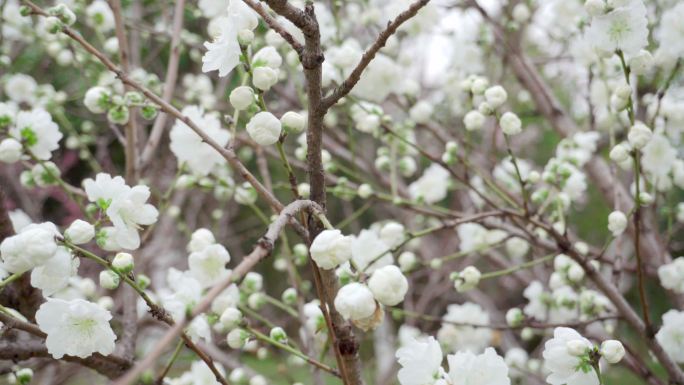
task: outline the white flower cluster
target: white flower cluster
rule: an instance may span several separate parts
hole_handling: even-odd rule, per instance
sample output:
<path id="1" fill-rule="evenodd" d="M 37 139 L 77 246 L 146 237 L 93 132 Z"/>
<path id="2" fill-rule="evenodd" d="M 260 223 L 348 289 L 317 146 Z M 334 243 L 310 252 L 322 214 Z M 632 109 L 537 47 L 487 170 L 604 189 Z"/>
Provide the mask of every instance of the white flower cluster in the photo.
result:
<path id="1" fill-rule="evenodd" d="M 83 185 L 89 201 L 94 203 L 97 209 L 103 212 L 111 222 L 112 226 L 101 228 L 97 235 L 98 245 L 107 250 L 127 249 L 134 250 L 139 247 L 141 241 L 139 231 L 141 225 L 152 225 L 157 221 L 158 211 L 153 205 L 146 203 L 150 196 L 149 187 L 142 185 L 131 187 L 126 184 L 123 178 L 119 176 L 113 177 L 105 173 L 98 173 L 94 179 L 85 179 Z"/>
<path id="2" fill-rule="evenodd" d="M 447 356 L 449 368 L 448 372 L 442 368 L 443 354 L 439 344 L 432 336 L 425 338 L 413 338 L 396 352 L 397 359 L 402 368 L 399 370 L 398 377 L 400 385 L 459 385 L 463 384 L 474 385 L 510 385 L 509 369 L 503 357 L 499 356 L 493 348 L 489 347 L 483 353 L 478 355 L 468 351 L 461 351 Z"/>
<path id="3" fill-rule="evenodd" d="M 0 161 L 7 163 L 16 163 L 21 159 L 24 149 L 37 159 L 41 161 L 49 160 L 52 156 L 52 152 L 59 148 L 59 142 L 63 136 L 58 127 L 53 121 L 51 116 L 47 111 L 40 107 L 29 110 L 21 110 L 12 102 L 0 103 L 0 129 L 7 130 L 9 135 L 5 138 L 0 140 Z"/>
<path id="4" fill-rule="evenodd" d="M 345 236 L 338 230 L 334 229 L 322 231 L 314 240 L 310 248 L 311 257 L 320 268 L 329 270 L 341 267 L 337 274 L 345 274 L 350 269 L 348 261 L 353 261 L 354 268 L 372 274 L 366 284 L 358 282 L 352 282 L 345 285 L 338 291 L 334 301 L 335 307 L 345 319 L 351 319 L 358 326 L 365 328 L 375 327 L 380 320 L 381 308 L 378 303 L 387 306 L 394 306 L 402 302 L 408 290 L 408 281 L 400 269 L 392 264 L 392 257 L 389 250 L 403 240 L 404 227 L 391 222 L 384 225 L 380 231 L 379 236 L 371 230 L 363 230 L 359 237 Z"/>
<path id="5" fill-rule="evenodd" d="M 545 366 L 550 372 L 546 382 L 552 385 L 600 385 L 598 369 L 601 357 L 611 364 L 619 363 L 626 354 L 623 344 L 616 340 L 605 340 L 599 348 L 592 345 L 590 341 L 583 337 L 572 328 L 560 327 L 554 330 L 554 337 L 545 343 L 543 354 Z"/>

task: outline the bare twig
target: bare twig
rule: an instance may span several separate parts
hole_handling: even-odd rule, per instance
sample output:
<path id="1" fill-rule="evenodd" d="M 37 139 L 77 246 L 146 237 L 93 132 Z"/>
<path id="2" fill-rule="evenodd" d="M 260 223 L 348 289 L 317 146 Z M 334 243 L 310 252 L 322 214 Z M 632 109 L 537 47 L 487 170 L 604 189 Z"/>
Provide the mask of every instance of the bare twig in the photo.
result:
<path id="1" fill-rule="evenodd" d="M 386 28 L 380 33 L 375 41 L 364 53 L 359 62 L 346 79 L 329 95 L 323 99 L 322 104 L 325 109 L 329 108 L 350 92 L 360 79 L 363 72 L 377 54 L 385 45 L 387 41 L 397 30 L 402 24 L 416 15 L 418 11 L 428 4 L 430 0 L 418 0 L 411 4 L 408 9 L 398 15 L 395 19 L 388 23 Z"/>
<path id="2" fill-rule="evenodd" d="M 304 46 L 299 42 L 286 30 L 275 20 L 261 4 L 253 0 L 243 0 L 244 4 L 245 3 L 257 13 L 259 14 L 269 27 L 279 34 L 297 53 L 301 55 L 304 50 Z"/>
<path id="3" fill-rule="evenodd" d="M 177 0 L 174 9 L 174 13 L 172 34 L 170 46 L 170 54 L 165 77 L 162 99 L 170 104 L 176 87 L 180 57 L 180 44 L 181 42 L 180 35 L 183 28 L 183 20 L 185 0 Z M 141 169 L 147 166 L 153 157 L 161 141 L 161 136 L 164 131 L 168 116 L 166 112 L 162 112 L 156 117 L 147 142 L 143 150 L 140 160 L 140 167 Z"/>
<path id="4" fill-rule="evenodd" d="M 138 172 L 137 156 L 138 152 L 138 133 L 137 122 L 135 113 L 131 113 L 128 121 L 126 125 L 125 134 L 126 144 L 125 148 L 126 168 L 126 180 L 130 183 L 136 183 L 139 177 Z M 119 50 L 119 55 L 122 71 L 128 75 L 130 71 L 129 55 L 130 53 L 123 20 L 121 0 L 109 0 L 109 4 L 113 12 L 115 23 L 115 27 Z M 132 90 L 131 85 L 126 85 L 126 91 Z"/>
<path id="5" fill-rule="evenodd" d="M 123 376 L 112 385 L 128 385 L 133 383 L 143 371 L 152 366 L 156 360 L 160 357 L 169 345 L 179 336 L 190 321 L 208 309 L 215 298 L 225 290 L 231 283 L 238 282 L 262 260 L 269 256 L 273 250 L 280 233 L 283 229 L 298 212 L 305 209 L 321 212 L 320 208 L 316 203 L 306 200 L 299 200 L 291 203 L 282 210 L 279 216 L 269 227 L 268 231 L 258 242 L 254 250 L 241 261 L 232 271 L 230 275 L 210 289 L 200 303 L 195 306 L 190 314 L 183 319 L 176 321 L 143 360 L 139 362 Z"/>

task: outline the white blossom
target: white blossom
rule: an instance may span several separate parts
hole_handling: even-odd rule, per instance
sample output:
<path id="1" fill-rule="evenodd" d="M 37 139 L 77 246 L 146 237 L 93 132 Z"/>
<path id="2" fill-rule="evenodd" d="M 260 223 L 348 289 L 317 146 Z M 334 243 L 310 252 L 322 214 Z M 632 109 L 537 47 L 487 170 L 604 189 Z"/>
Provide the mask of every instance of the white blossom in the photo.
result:
<path id="1" fill-rule="evenodd" d="M 653 136 L 651 129 L 644 124 L 640 122 L 636 122 L 629 130 L 628 138 L 629 142 L 633 148 L 637 149 L 641 149 L 645 147 L 652 138 Z"/>
<path id="2" fill-rule="evenodd" d="M 333 229 L 331 230 L 325 230 L 318 234 L 312 243 L 310 249 L 311 257 L 320 268 L 328 270 L 333 269 L 349 260 L 352 256 L 351 243 L 352 245 L 352 238 L 348 236 L 344 236 L 339 229 Z"/>
<path id="3" fill-rule="evenodd" d="M 58 127 L 53 121 L 51 115 L 41 107 L 30 111 L 20 111 L 17 115 L 15 125 L 10 129 L 10 133 L 16 139 L 22 141 L 26 149 L 31 151 L 36 158 L 43 160 L 48 160 L 52 157 L 52 152 L 59 148 L 59 142 L 63 136 Z"/>
<path id="4" fill-rule="evenodd" d="M 237 110 L 244 110 L 251 105 L 254 101 L 254 91 L 251 87 L 247 86 L 239 86 L 232 90 L 229 96 L 229 100 L 232 106 Z"/>
<path id="5" fill-rule="evenodd" d="M 488 104 L 491 108 L 496 109 L 502 106 L 506 102 L 508 95 L 506 91 L 503 87 L 499 85 L 495 85 L 487 89 L 484 94 L 486 100 Z"/>
<path id="6" fill-rule="evenodd" d="M 83 220 L 77 219 L 65 230 L 64 234 L 66 239 L 75 244 L 78 245 L 84 244 L 90 242 L 94 238 L 95 234 L 95 229 L 93 225 Z"/>
<path id="7" fill-rule="evenodd" d="M 430 204 L 438 202 L 446 198 L 448 187 L 448 181 L 450 176 L 449 172 L 438 164 L 432 164 L 428 169 L 424 171 L 423 175 L 418 179 L 409 185 L 409 193 L 413 199 L 421 199 Z"/>
<path id="8" fill-rule="evenodd" d="M 623 212 L 619 211 L 614 211 L 609 214 L 608 219 L 608 228 L 612 233 L 616 237 L 622 234 L 625 230 L 627 226 L 628 222 L 627 218 Z"/>
<path id="9" fill-rule="evenodd" d="M 663 323 L 656 335 L 656 339 L 667 353 L 675 362 L 684 363 L 684 311 L 680 311 L 672 309 L 665 313 L 662 318 Z"/>
<path id="10" fill-rule="evenodd" d="M 401 385 L 432 385 L 442 375 L 443 369 L 440 367 L 443 359 L 442 351 L 439 344 L 432 336 L 422 339 L 412 338 L 403 346 L 397 350 L 396 355 L 398 362 L 402 367 L 398 373 L 398 380 Z"/>
<path id="11" fill-rule="evenodd" d="M 334 301 L 335 309 L 346 319 L 350 319 L 355 321 L 359 321 L 367 318 L 373 315 L 377 306 L 372 292 L 363 284 L 354 282 L 343 286 L 338 292 Z"/>
<path id="12" fill-rule="evenodd" d="M 70 278 L 76 275 L 80 263 L 79 259 L 74 257 L 69 250 L 63 247 L 58 247 L 56 253 L 48 261 L 41 265 L 34 268 L 31 273 L 31 286 L 41 289 L 43 296 L 50 296 L 68 285 Z"/>
<path id="13" fill-rule="evenodd" d="M 253 70 L 253 75 L 252 82 L 254 86 L 260 90 L 264 91 L 268 91 L 272 86 L 276 84 L 278 80 L 279 74 L 278 70 L 272 68 L 267 66 L 263 66 L 257 67 Z"/>
<path id="14" fill-rule="evenodd" d="M 671 263 L 660 266 L 657 271 L 660 282 L 663 287 L 678 293 L 684 293 L 684 257 L 680 257 L 673 260 Z"/>
<path id="15" fill-rule="evenodd" d="M 87 18 L 86 19 L 86 23 L 93 28 L 101 32 L 107 32 L 115 28 L 115 21 L 113 13 L 107 2 L 103 0 L 95 0 L 85 10 Z"/>
<path id="16" fill-rule="evenodd" d="M 10 164 L 15 163 L 20 160 L 22 153 L 22 146 L 20 142 L 12 138 L 6 138 L 0 142 L 0 161 L 6 163 Z"/>
<path id="17" fill-rule="evenodd" d="M 299 133 L 303 131 L 305 127 L 306 122 L 306 118 L 300 114 L 292 111 L 288 111 L 282 116 L 280 120 L 282 125 L 286 132 Z"/>
<path id="18" fill-rule="evenodd" d="M 572 329 L 563 327 L 559 327 L 554 330 L 554 337 L 545 343 L 543 354 L 545 367 L 550 371 L 547 382 L 552 385 L 598 385 L 599 383 L 596 372 L 591 367 L 587 368 L 585 363 L 583 366 L 582 354 L 590 349 L 592 345 L 588 340 Z"/>
<path id="19" fill-rule="evenodd" d="M 600 352 L 604 359 L 611 364 L 615 364 L 621 361 L 625 354 L 625 349 L 621 342 L 616 340 L 607 340 L 602 343 L 600 348 Z"/>
<path id="20" fill-rule="evenodd" d="M 648 44 L 648 27 L 647 12 L 646 8 L 641 0 L 631 0 L 624 6 L 618 7 L 603 15 L 598 15 L 594 17 L 588 30 L 587 35 L 595 48 L 602 52 L 612 52 L 619 50 L 631 55 L 637 53 Z"/>
<path id="21" fill-rule="evenodd" d="M 171 144 L 170 145 L 171 150 L 177 158 L 179 163 L 187 165 L 194 175 L 205 176 L 218 166 L 225 163 L 225 160 L 216 149 L 212 148 L 209 144 L 203 141 L 201 137 L 182 121 L 177 119 L 170 133 Z M 183 108 L 182 113 L 186 116 L 208 136 L 221 146 L 225 146 L 228 142 L 230 138 L 230 133 L 221 127 L 220 119 L 216 116 L 211 114 L 205 114 L 203 110 L 197 106 L 187 106 Z"/>
<path id="22" fill-rule="evenodd" d="M 517 115 L 511 112 L 505 112 L 500 119 L 500 123 L 503 133 L 510 136 L 519 134 L 522 130 L 522 123 L 520 119 L 519 119 Z"/>
<path id="23" fill-rule="evenodd" d="M 3 269 L 12 273 L 20 273 L 44 264 L 54 256 L 58 249 L 55 237 L 59 234 L 52 223 L 47 222 L 42 224 L 32 224 L 23 228 L 19 234 L 5 238 L 0 245 L 0 256 L 2 259 Z"/>
<path id="24" fill-rule="evenodd" d="M 112 317 L 110 313 L 98 305 L 81 299 L 76 299 L 69 301 L 58 299 L 49 299 L 42 304 L 36 313 L 36 321 L 40 330 L 48 334 L 45 343 L 49 352 L 54 358 L 59 359 L 67 355 L 85 358 L 96 352 L 106 356 L 114 351 L 116 337 L 111 328 L 109 321 Z"/>
<path id="25" fill-rule="evenodd" d="M 282 129 L 281 123 L 272 113 L 263 111 L 265 112 L 260 112 L 253 116 L 247 124 L 246 129 L 249 135 L 254 141 L 263 146 L 271 145 L 275 143 L 279 140 Z"/>
<path id="26" fill-rule="evenodd" d="M 487 328 L 468 326 L 458 326 L 452 323 L 459 323 L 479 325 L 487 325 L 490 321 L 489 314 L 478 304 L 467 302 L 460 305 L 449 305 L 447 308 L 447 313 L 443 318 L 444 322 L 439 330 L 437 334 L 437 338 L 444 347 L 449 351 L 467 351 L 475 353 L 479 353 L 490 344 L 493 335 L 491 330 Z"/>
<path id="27" fill-rule="evenodd" d="M 189 271 L 192 276 L 205 287 L 210 287 L 224 279 L 230 272 L 226 267 L 231 258 L 225 247 L 219 244 L 214 244 L 206 247 L 200 251 L 196 251 L 191 253 L 188 258 Z"/>
<path id="28" fill-rule="evenodd" d="M 368 282 L 368 286 L 377 301 L 387 306 L 395 306 L 403 300 L 408 290 L 408 281 L 399 268 L 393 265 L 389 265 L 375 270 Z"/>
<path id="29" fill-rule="evenodd" d="M 96 86 L 89 89 L 84 96 L 84 104 L 88 110 L 93 113 L 98 114 L 106 112 L 109 106 L 111 96 L 111 92 L 107 87 Z"/>
<path id="30" fill-rule="evenodd" d="M 509 370 L 507 365 L 502 357 L 498 355 L 493 348 L 489 347 L 482 354 L 476 355 L 470 351 L 462 352 L 457 352 L 456 354 L 447 356 L 449 367 L 448 378 L 451 385 L 509 385 L 511 382 L 508 374 Z"/>
<path id="31" fill-rule="evenodd" d="M 486 117 L 482 113 L 477 110 L 470 111 L 464 116 L 463 121 L 466 130 L 471 131 L 475 131 L 481 129 L 486 121 Z"/>
<path id="32" fill-rule="evenodd" d="M 265 46 L 255 53 L 252 59 L 253 65 L 257 66 L 260 65 L 265 65 L 273 69 L 277 69 L 281 66 L 282 62 L 282 58 L 275 48 L 271 46 Z"/>

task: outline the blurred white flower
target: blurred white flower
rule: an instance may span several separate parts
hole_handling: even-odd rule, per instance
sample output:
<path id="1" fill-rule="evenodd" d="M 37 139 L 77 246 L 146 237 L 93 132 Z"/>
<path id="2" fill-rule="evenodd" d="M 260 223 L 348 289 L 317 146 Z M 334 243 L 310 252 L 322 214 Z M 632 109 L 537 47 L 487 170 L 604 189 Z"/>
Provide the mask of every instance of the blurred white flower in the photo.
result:
<path id="1" fill-rule="evenodd" d="M 17 113 L 15 125 L 10 130 L 10 134 L 16 139 L 21 141 L 26 149 L 30 151 L 37 158 L 43 160 L 48 160 L 52 157 L 52 152 L 59 148 L 59 142 L 63 136 L 56 123 L 54 123 L 50 114 L 45 110 L 41 108 L 37 108 L 29 111 L 21 111 Z"/>
<path id="2" fill-rule="evenodd" d="M 200 176 L 207 176 L 216 166 L 226 163 L 225 159 L 220 155 L 218 151 L 202 140 L 201 137 L 182 121 L 177 119 L 170 133 L 170 146 L 171 150 L 177 158 L 180 165 L 185 164 L 193 174 Z M 186 116 L 208 136 L 221 146 L 225 146 L 228 142 L 230 138 L 230 133 L 226 130 L 222 128 L 219 118 L 212 114 L 205 114 L 203 110 L 197 106 L 185 106 L 181 112 Z"/>
<path id="3" fill-rule="evenodd" d="M 554 337 L 545 343 L 543 354 L 545 367 L 550 371 L 547 382 L 553 385 L 598 385 L 599 381 L 596 373 L 584 357 L 584 353 L 592 348 L 592 344 L 573 329 L 563 327 L 559 327 L 554 330 Z"/>
<path id="4" fill-rule="evenodd" d="M 684 363 L 684 311 L 680 311 L 673 309 L 665 313 L 662 318 L 663 323 L 656 335 L 656 339 L 667 353 L 675 362 Z"/>
<path id="5" fill-rule="evenodd" d="M 482 354 L 476 355 L 470 351 L 462 352 L 457 352 L 456 354 L 447 356 L 449 366 L 448 379 L 450 384 L 455 385 L 509 385 L 511 382 L 508 373 L 508 367 L 503 358 L 497 354 L 493 348 L 489 347 Z"/>

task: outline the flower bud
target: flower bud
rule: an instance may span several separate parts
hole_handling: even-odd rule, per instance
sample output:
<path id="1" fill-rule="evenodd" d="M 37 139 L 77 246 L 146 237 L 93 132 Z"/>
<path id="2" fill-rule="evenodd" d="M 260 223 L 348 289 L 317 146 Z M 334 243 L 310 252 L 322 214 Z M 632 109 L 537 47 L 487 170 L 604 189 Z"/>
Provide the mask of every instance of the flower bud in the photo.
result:
<path id="1" fill-rule="evenodd" d="M 640 122 L 636 122 L 631 128 L 628 134 L 628 140 L 632 147 L 636 149 L 642 149 L 651 139 L 653 134 L 650 128 L 644 124 Z"/>
<path id="2" fill-rule="evenodd" d="M 262 308 L 266 303 L 266 300 L 264 294 L 260 292 L 256 292 L 251 294 L 250 294 L 247 299 L 247 303 L 249 307 L 250 308 L 254 310 L 258 310 Z"/>
<path id="3" fill-rule="evenodd" d="M 219 321 L 223 327 L 226 331 L 235 329 L 242 322 L 243 318 L 241 311 L 234 307 L 227 307 L 221 315 Z"/>
<path id="4" fill-rule="evenodd" d="M 298 243 L 300 244 L 296 244 L 293 248 L 293 252 L 294 256 L 298 259 L 302 259 L 306 260 L 308 257 L 308 249 L 306 245 L 302 243 Z"/>
<path id="5" fill-rule="evenodd" d="M 270 338 L 278 342 L 282 343 L 286 343 L 287 341 L 287 335 L 284 330 L 280 327 L 275 327 L 271 329 L 269 334 Z"/>
<path id="6" fill-rule="evenodd" d="M 305 127 L 306 121 L 305 117 L 298 113 L 292 111 L 288 111 L 281 117 L 280 121 L 282 125 L 286 132 L 291 133 L 299 133 L 303 131 Z"/>
<path id="7" fill-rule="evenodd" d="M 10 164 L 15 163 L 20 160 L 22 153 L 22 146 L 20 142 L 12 138 L 6 138 L 0 142 L 0 161 L 6 163 Z"/>
<path id="8" fill-rule="evenodd" d="M 509 326 L 513 327 L 517 327 L 521 325 L 524 320 L 524 315 L 521 309 L 517 308 L 512 308 L 507 311 L 507 312 L 505 316 L 506 321 Z"/>
<path id="9" fill-rule="evenodd" d="M 487 78 L 481 77 L 477 77 L 472 80 L 470 90 L 473 94 L 478 95 L 483 94 L 486 90 L 489 85 L 489 82 Z"/>
<path id="10" fill-rule="evenodd" d="M 130 113 L 128 107 L 122 105 L 118 105 L 109 109 L 107 114 L 107 118 L 111 123 L 121 125 L 128 123 L 130 117 Z"/>
<path id="11" fill-rule="evenodd" d="M 76 20 L 76 16 L 74 13 L 69 7 L 62 3 L 50 8 L 48 12 L 50 15 L 58 17 L 65 25 L 70 26 L 74 24 Z"/>
<path id="12" fill-rule="evenodd" d="M 578 339 L 574 339 L 566 342 L 566 346 L 568 353 L 574 356 L 580 356 L 586 353 L 590 347 L 588 345 L 584 340 Z"/>
<path id="13" fill-rule="evenodd" d="M 252 82 L 255 87 L 263 91 L 269 90 L 273 85 L 277 83 L 278 79 L 278 71 L 270 67 L 266 66 L 256 67 L 253 71 L 253 77 Z"/>
<path id="14" fill-rule="evenodd" d="M 154 119 L 157 115 L 158 114 L 158 110 L 155 106 L 151 105 L 145 105 L 140 109 L 141 115 L 143 119 L 150 120 Z"/>
<path id="15" fill-rule="evenodd" d="M 257 193 L 253 186 L 248 182 L 244 182 L 235 188 L 234 198 L 236 202 L 242 205 L 251 205 L 255 203 L 257 198 L 258 198 Z"/>
<path id="16" fill-rule="evenodd" d="M 519 134 L 522 130 L 521 131 L 522 125 L 521 121 L 517 115 L 511 112 L 507 112 L 502 115 L 499 122 L 502 129 L 503 133 L 510 136 Z"/>
<path id="17" fill-rule="evenodd" d="M 640 192 L 638 199 L 641 206 L 645 206 L 643 207 L 649 206 L 653 203 L 654 199 L 652 195 L 650 193 L 646 192 Z"/>
<path id="18" fill-rule="evenodd" d="M 507 93 L 503 87 L 499 85 L 497 85 L 489 88 L 485 91 L 484 95 L 487 102 L 492 109 L 496 109 L 502 106 L 506 102 L 507 98 Z"/>
<path id="19" fill-rule="evenodd" d="M 251 87 L 247 86 L 241 86 L 236 88 L 231 92 L 229 96 L 229 100 L 234 109 L 239 110 L 244 110 L 248 108 L 254 101 L 254 91 Z"/>
<path id="20" fill-rule="evenodd" d="M 477 286 L 479 282 L 481 277 L 481 273 L 476 267 L 472 266 L 468 266 L 458 274 L 457 278 L 454 283 L 455 289 L 459 292 L 464 292 L 472 289 Z"/>
<path id="21" fill-rule="evenodd" d="M 244 346 L 246 342 L 250 335 L 244 330 L 239 328 L 235 328 L 227 336 L 227 342 L 230 347 L 234 349 L 240 349 Z"/>
<path id="22" fill-rule="evenodd" d="M 345 319 L 360 320 L 367 318 L 373 315 L 376 309 L 376 303 L 373 294 L 370 289 L 361 283 L 353 282 L 342 287 L 338 292 L 334 301 L 334 305 L 337 310 Z"/>
<path id="23" fill-rule="evenodd" d="M 28 385 L 31 381 L 33 377 L 33 370 L 30 368 L 22 368 L 14 372 L 14 374 L 16 379 L 16 383 L 20 385 Z"/>
<path id="24" fill-rule="evenodd" d="M 116 273 L 110 270 L 102 270 L 99 275 L 99 280 L 100 286 L 106 289 L 110 290 L 114 290 L 119 286 L 120 282 L 120 276 Z"/>
<path id="25" fill-rule="evenodd" d="M 253 31 L 249 29 L 243 29 L 238 32 L 238 43 L 244 46 L 251 44 L 255 36 Z"/>
<path id="26" fill-rule="evenodd" d="M 629 150 L 625 144 L 616 144 L 611 150 L 609 154 L 610 159 L 617 163 L 621 163 L 626 161 L 630 158 Z"/>
<path id="27" fill-rule="evenodd" d="M 63 24 L 59 18 L 53 16 L 45 17 L 45 21 L 44 26 L 46 32 L 50 34 L 55 34 L 60 32 L 63 27 Z"/>
<path id="28" fill-rule="evenodd" d="M 614 237 L 621 235 L 625 230 L 627 226 L 627 218 L 623 212 L 619 211 L 614 211 L 609 214 L 608 219 L 608 228 L 612 233 Z"/>
<path id="29" fill-rule="evenodd" d="M 473 131 L 481 129 L 485 122 L 486 118 L 481 112 L 476 110 L 472 110 L 465 115 L 463 120 L 466 130 Z"/>
<path id="30" fill-rule="evenodd" d="M 615 93 L 618 97 L 622 99 L 629 100 L 632 96 L 632 91 L 633 93 L 632 87 L 628 84 L 622 84 L 615 89 Z"/>
<path id="31" fill-rule="evenodd" d="M 297 293 L 296 289 L 291 287 L 283 291 L 281 298 L 282 300 L 285 304 L 292 305 L 296 304 L 297 300 Z"/>
<path id="32" fill-rule="evenodd" d="M 93 225 L 85 221 L 79 219 L 74 221 L 65 231 L 64 234 L 67 240 L 77 245 L 84 244 L 90 242 L 94 238 L 95 234 L 95 229 Z"/>
<path id="33" fill-rule="evenodd" d="M 130 253 L 121 252 L 116 254 L 112 262 L 112 267 L 122 273 L 126 274 L 132 271 L 134 267 L 134 262 L 133 257 Z"/>
<path id="34" fill-rule="evenodd" d="M 378 269 L 374 272 L 368 282 L 368 287 L 377 301 L 387 306 L 394 306 L 403 301 L 408 289 L 408 281 L 399 268 L 393 265 L 389 265 Z"/>
<path id="35" fill-rule="evenodd" d="M 318 234 L 311 245 L 310 251 L 312 258 L 320 268 L 327 270 L 333 269 L 347 261 L 351 258 L 351 237 L 343 235 L 340 230 L 334 229 L 330 230 L 325 230 Z"/>
<path id="36" fill-rule="evenodd" d="M 269 112 L 260 112 L 253 116 L 247 124 L 246 129 L 249 135 L 254 141 L 263 146 L 272 145 L 278 141 L 282 130 L 282 126 L 280 121 L 275 116 Z"/>
<path id="37" fill-rule="evenodd" d="M 144 289 L 148 288 L 151 283 L 151 279 L 146 275 L 144 274 L 140 274 L 136 277 L 136 281 L 139 287 L 144 290 Z"/>
<path id="38" fill-rule="evenodd" d="M 373 194 L 373 190 L 371 186 L 368 184 L 360 184 L 358 188 L 357 193 L 359 197 L 363 199 L 367 199 L 369 197 Z"/>
<path id="39" fill-rule="evenodd" d="M 606 340 L 601 345 L 600 352 L 604 359 L 611 364 L 615 364 L 621 361 L 625 354 L 625 349 L 621 342 L 617 340 Z"/>
<path id="40" fill-rule="evenodd" d="M 96 114 L 103 113 L 110 107 L 111 99 L 111 94 L 110 90 L 104 87 L 97 86 L 89 89 L 86 93 L 84 97 L 84 104 L 89 111 Z"/>

